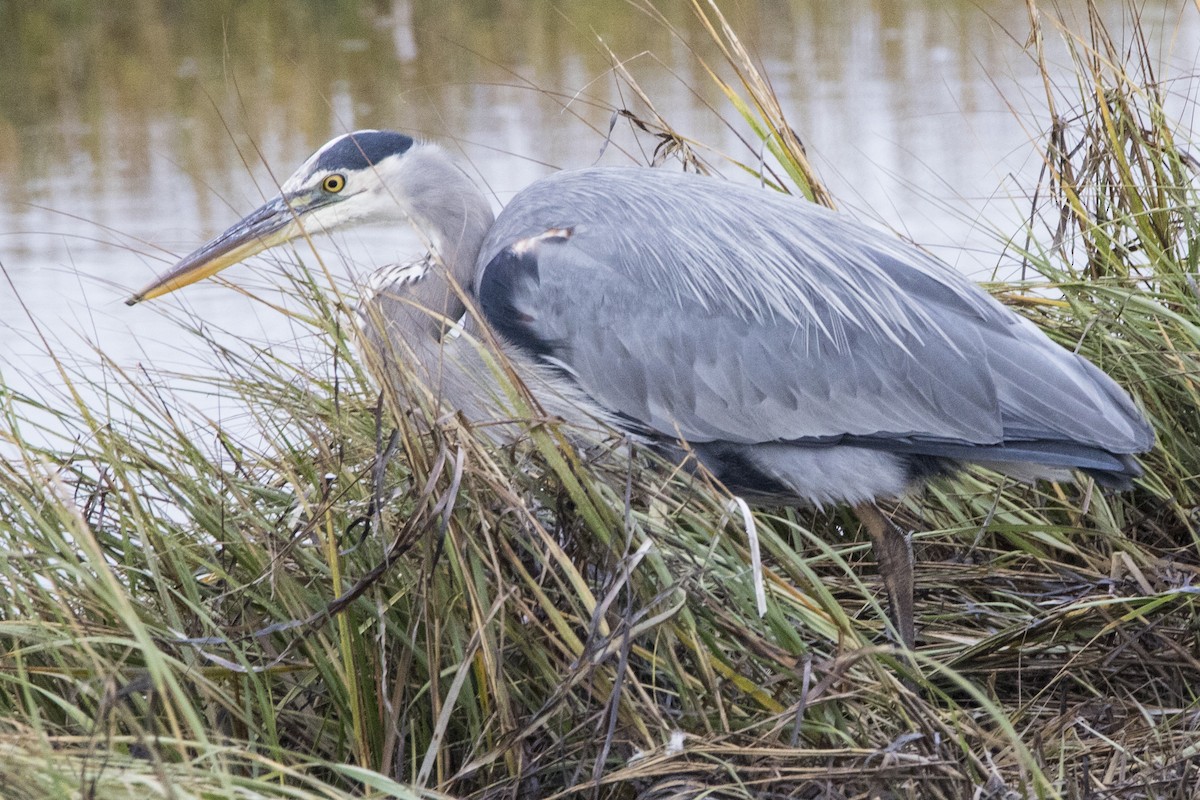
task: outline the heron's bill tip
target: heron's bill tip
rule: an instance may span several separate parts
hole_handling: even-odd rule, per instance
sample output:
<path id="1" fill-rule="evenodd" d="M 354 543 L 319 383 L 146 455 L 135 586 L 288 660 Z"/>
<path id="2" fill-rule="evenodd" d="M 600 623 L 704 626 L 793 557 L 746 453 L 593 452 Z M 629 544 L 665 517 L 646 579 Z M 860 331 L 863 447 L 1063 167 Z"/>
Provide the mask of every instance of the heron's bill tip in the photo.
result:
<path id="1" fill-rule="evenodd" d="M 267 204 L 242 220 L 222 234 L 179 261 L 172 269 L 131 296 L 124 303 L 130 306 L 165 295 L 206 278 L 263 251 L 293 239 L 300 230 L 286 204 L 280 199 Z"/>
<path id="2" fill-rule="evenodd" d="M 222 248 L 225 252 L 217 251 L 211 246 L 204 247 L 183 259 L 167 274 L 149 284 L 126 300 L 126 305 L 131 306 L 145 300 L 155 299 L 208 277 L 267 248 L 261 241 L 250 240 L 228 249 Z"/>

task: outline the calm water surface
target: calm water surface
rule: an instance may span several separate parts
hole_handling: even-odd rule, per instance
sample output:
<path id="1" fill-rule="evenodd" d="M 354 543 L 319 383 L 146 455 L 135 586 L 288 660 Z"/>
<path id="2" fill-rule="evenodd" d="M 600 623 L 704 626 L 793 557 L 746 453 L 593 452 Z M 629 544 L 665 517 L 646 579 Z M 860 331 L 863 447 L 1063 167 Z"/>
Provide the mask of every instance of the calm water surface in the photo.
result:
<path id="1" fill-rule="evenodd" d="M 20 3 L 0 0 L 5 37 L 0 60 L 0 383 L 43 395 L 62 384 L 34 330 L 48 336 L 55 354 L 88 375 L 96 360 L 93 344 L 120 364 L 186 369 L 199 358 L 163 309 L 184 309 L 248 339 L 282 344 L 299 334 L 284 316 L 214 281 L 130 310 L 120 301 L 188 250 L 260 202 L 308 153 L 334 134 L 359 127 L 393 127 L 441 141 L 460 156 L 500 205 L 540 174 L 595 163 L 615 108 L 647 113 L 613 66 L 620 62 L 677 131 L 742 160 L 756 162 L 759 148 L 742 143 L 745 131 L 699 61 L 721 67 L 721 58 L 684 1 L 658 3 L 670 27 L 628 2 L 385 0 L 374 2 L 233 2 Z M 1042 83 L 1024 46 L 1030 29 L 1024 3 L 921 2 L 917 0 L 742 0 L 724 4 L 734 25 L 765 68 L 792 122 L 844 209 L 911 237 L 979 277 L 1013 274 L 998 241 L 1018 228 L 1040 167 L 1031 143 L 1046 128 Z M 1161 73 L 1178 78 L 1197 74 L 1200 14 L 1193 2 L 1149 2 L 1142 11 Z M 337 244 L 351 256 L 350 273 L 373 259 L 403 257 L 402 246 L 374 230 Z M 601 163 L 646 162 L 654 143 L 621 122 Z M 230 269 L 227 278 L 270 299 L 284 285 L 273 260 Z M 1117 1 L 1099 3 L 1118 41 L 1128 28 Z M 1173 111 L 1190 127 L 1189 81 L 1173 89 Z M 1057 12 L 1078 18 L 1083 3 L 1065 2 Z M 1051 49 L 1061 68 L 1065 51 Z"/>

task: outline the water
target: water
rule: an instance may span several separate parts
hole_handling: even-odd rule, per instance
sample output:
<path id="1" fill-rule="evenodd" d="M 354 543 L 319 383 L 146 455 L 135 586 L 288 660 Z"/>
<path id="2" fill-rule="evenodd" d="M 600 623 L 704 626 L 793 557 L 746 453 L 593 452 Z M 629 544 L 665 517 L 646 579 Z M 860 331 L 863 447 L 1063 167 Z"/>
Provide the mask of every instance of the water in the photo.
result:
<path id="1" fill-rule="evenodd" d="M 215 281 L 130 309 L 121 301 L 178 257 L 258 204 L 307 154 L 337 132 L 362 127 L 393 127 L 441 141 L 463 159 L 500 204 L 540 174 L 595 163 L 614 108 L 647 111 L 613 69 L 619 60 L 676 130 L 742 161 L 756 163 L 760 149 L 740 142 L 747 132 L 701 65 L 701 59 L 730 78 L 719 54 L 684 1 L 658 5 L 675 32 L 631 3 L 403 0 L 275 4 L 269 2 L 20 4 L 0 1 L 7 42 L 0 50 L 0 280 L 0 380 L 24 391 L 42 395 L 61 384 L 39 335 L 47 336 L 56 355 L 88 375 L 96 366 L 93 344 L 121 365 L 188 369 L 202 359 L 162 310 L 182 308 L 250 340 L 282 344 L 303 335 L 287 317 Z M 1041 165 L 1030 142 L 1047 128 L 1042 82 L 1024 45 L 1030 31 L 1024 4 L 931 3 L 914 0 L 747 0 L 728 4 L 731 21 L 762 63 L 794 126 L 845 210 L 903 233 L 975 276 L 1011 275 L 997 238 L 1017 230 Z M 1142 12 L 1162 74 L 1194 76 L 1200 43 L 1200 15 L 1193 4 L 1146 2 Z M 645 162 L 654 143 L 619 122 L 603 163 Z M 228 279 L 269 298 L 284 285 L 271 262 L 261 260 L 226 272 Z M 351 249 L 364 261 L 408 255 L 379 232 L 366 232 Z M 1099 3 L 1119 42 L 1129 26 L 1115 0 Z M 1187 82 L 1174 86 L 1173 110 L 1190 126 Z M 1068 2 L 1055 8 L 1081 20 L 1083 4 Z M 1050 36 L 1055 68 L 1070 69 Z"/>

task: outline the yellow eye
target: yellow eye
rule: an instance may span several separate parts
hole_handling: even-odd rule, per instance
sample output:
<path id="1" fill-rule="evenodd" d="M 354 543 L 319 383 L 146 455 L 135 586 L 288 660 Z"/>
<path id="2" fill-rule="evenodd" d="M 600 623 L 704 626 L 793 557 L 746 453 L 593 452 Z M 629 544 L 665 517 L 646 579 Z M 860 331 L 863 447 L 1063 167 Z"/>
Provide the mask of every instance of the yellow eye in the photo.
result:
<path id="1" fill-rule="evenodd" d="M 322 188 L 329 193 L 337 193 L 343 190 L 346 182 L 344 176 L 339 174 L 331 174 L 324 179 L 322 183 Z"/>

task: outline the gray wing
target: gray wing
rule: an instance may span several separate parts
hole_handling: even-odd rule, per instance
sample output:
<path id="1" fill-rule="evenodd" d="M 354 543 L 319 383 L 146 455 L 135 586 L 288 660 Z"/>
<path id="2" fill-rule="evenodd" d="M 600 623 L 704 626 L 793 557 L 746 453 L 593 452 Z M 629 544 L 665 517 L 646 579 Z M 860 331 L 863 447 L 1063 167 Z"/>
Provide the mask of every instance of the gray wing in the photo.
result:
<path id="1" fill-rule="evenodd" d="M 1151 442 L 1148 428 L 1123 391 L 1091 364 L 1061 348 L 942 263 L 889 237 L 801 200 L 694 176 L 636 169 L 595 169 L 560 174 L 521 193 L 500 216 L 481 252 L 477 289 L 485 314 L 503 336 L 572 375 L 597 402 L 663 434 L 700 442 L 827 441 L 848 436 L 990 445 L 1012 440 L 1072 441 L 1119 453 L 1140 452 Z"/>

